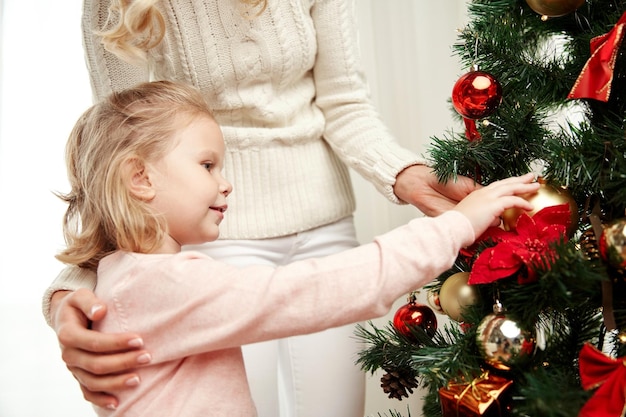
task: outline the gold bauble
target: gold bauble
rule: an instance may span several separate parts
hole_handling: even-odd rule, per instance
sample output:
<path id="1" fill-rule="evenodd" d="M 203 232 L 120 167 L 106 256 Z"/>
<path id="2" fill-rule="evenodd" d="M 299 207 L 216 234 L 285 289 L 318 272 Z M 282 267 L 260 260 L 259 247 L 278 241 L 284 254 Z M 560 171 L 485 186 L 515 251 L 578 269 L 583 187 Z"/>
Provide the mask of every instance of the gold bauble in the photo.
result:
<path id="1" fill-rule="evenodd" d="M 567 230 L 568 236 L 572 236 L 577 229 L 578 221 L 578 210 L 576 202 L 568 190 L 564 188 L 557 188 L 545 183 L 544 180 L 538 179 L 541 185 L 537 192 L 530 194 L 526 194 L 521 196 L 533 205 L 533 210 L 525 212 L 531 217 L 544 208 L 567 203 L 569 204 L 571 215 L 571 222 Z M 512 208 L 504 211 L 502 217 L 504 229 L 508 231 L 515 230 L 518 219 L 524 210 L 517 208 Z"/>
<path id="2" fill-rule="evenodd" d="M 585 0 L 526 0 L 526 1 L 530 8 L 540 15 L 548 17 L 557 17 L 569 14 L 575 11 L 585 3 Z"/>
<path id="3" fill-rule="evenodd" d="M 439 294 L 439 301 L 442 311 L 453 320 L 458 321 L 463 321 L 462 311 L 467 307 L 475 304 L 479 299 L 479 294 L 476 287 L 468 284 L 469 272 L 459 272 L 447 278 L 442 285 Z"/>
<path id="4" fill-rule="evenodd" d="M 476 339 L 479 350 L 484 360 L 490 365 L 499 370 L 509 370 L 511 366 L 520 364 L 525 360 L 534 354 L 536 347 L 536 338 L 533 332 L 520 328 L 518 323 L 502 314 L 490 314 L 483 319 L 477 328 Z"/>

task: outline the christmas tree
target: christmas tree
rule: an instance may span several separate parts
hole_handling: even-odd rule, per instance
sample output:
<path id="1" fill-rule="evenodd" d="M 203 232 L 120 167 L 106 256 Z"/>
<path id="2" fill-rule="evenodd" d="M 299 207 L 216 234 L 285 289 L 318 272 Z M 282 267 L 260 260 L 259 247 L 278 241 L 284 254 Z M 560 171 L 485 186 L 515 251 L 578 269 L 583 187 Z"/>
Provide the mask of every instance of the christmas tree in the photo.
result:
<path id="1" fill-rule="evenodd" d="M 456 175 L 466 175 L 483 184 L 534 170 L 542 184 L 539 193 L 525 197 L 536 206 L 532 213 L 506 211 L 500 228 L 492 228 L 471 247 L 461 251 L 454 266 L 422 290 L 428 294 L 428 305 L 417 303 L 412 295 L 387 327 L 360 326 L 356 335 L 366 343 L 357 360 L 364 371 L 384 370 L 381 386 L 391 398 L 403 399 L 417 394 L 424 395 L 423 416 L 624 416 L 626 411 L 626 146 L 626 42 L 622 42 L 626 28 L 626 0 L 474 0 L 468 3 L 468 25 L 460 30 L 454 51 L 467 71 L 451 89 L 453 107 L 462 127 L 433 138 L 429 152 L 433 167 L 441 181 L 453 180 Z M 433 310 L 451 319 L 439 327 Z"/>

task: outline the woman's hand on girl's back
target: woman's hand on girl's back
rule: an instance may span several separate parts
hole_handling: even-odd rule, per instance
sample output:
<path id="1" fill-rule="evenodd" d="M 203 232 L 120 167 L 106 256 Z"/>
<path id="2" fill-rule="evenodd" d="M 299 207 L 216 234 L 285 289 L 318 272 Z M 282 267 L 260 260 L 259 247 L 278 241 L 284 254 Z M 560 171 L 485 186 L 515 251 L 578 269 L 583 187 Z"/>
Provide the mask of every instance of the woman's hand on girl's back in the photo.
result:
<path id="1" fill-rule="evenodd" d="M 62 353 L 62 357 L 67 366 L 79 383 L 85 399 L 98 406 L 106 408 L 115 408 L 118 404 L 117 398 L 107 393 L 115 390 L 130 388 L 139 384 L 139 377 L 131 370 L 149 362 L 151 358 L 148 352 L 142 349 L 143 341 L 139 335 L 130 333 L 116 334 L 105 334 L 90 329 L 90 322 L 102 319 L 106 313 L 106 306 L 97 299 L 93 292 L 86 289 L 80 289 L 74 292 L 66 291 L 59 291 L 54 294 L 51 301 L 51 314 L 53 327 L 57 335 Z"/>

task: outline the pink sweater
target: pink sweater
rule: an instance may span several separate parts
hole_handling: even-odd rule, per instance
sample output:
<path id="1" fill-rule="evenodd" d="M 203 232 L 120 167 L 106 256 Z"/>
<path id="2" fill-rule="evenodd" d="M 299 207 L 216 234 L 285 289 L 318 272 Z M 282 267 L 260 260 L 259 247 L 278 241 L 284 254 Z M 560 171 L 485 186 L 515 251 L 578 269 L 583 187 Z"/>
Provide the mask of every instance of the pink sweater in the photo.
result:
<path id="1" fill-rule="evenodd" d="M 373 243 L 321 259 L 311 259 L 276 268 L 261 266 L 238 268 L 219 262 L 197 252 L 183 252 L 175 255 L 145 254 L 118 252 L 100 261 L 96 293 L 110 308 L 104 321 L 95 325 L 97 329 L 106 332 L 134 331 L 141 334 L 154 359 L 150 366 L 138 369 L 142 382 L 137 388 L 117 392 L 121 406 L 115 411 L 97 408 L 99 416 L 221 416 L 249 417 L 257 415 L 247 383 L 240 346 L 249 343 L 320 331 L 328 328 L 378 317 L 387 313 L 395 300 L 429 281 L 452 266 L 460 248 L 472 243 L 475 237 L 471 224 L 460 212 L 450 211 L 436 218 L 420 218 L 377 238 Z"/>

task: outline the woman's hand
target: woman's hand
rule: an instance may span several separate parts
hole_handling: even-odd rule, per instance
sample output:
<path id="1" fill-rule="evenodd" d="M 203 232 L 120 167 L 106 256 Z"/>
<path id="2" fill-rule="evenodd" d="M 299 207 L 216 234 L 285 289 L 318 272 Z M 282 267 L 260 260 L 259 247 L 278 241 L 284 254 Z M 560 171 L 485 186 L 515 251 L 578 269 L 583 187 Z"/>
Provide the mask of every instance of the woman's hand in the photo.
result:
<path id="1" fill-rule="evenodd" d="M 398 174 L 393 188 L 396 195 L 399 199 L 416 207 L 423 213 L 428 216 L 435 216 L 451 209 L 470 193 L 483 187 L 472 179 L 464 176 L 459 176 L 453 181 L 449 181 L 445 183 L 440 183 L 430 167 L 423 165 L 414 165 L 406 168 Z"/>
<path id="2" fill-rule="evenodd" d="M 101 320 L 106 315 L 106 306 L 97 299 L 92 291 L 81 289 L 73 292 L 59 291 L 54 294 L 51 301 L 51 314 L 53 327 L 57 335 L 62 352 L 62 357 L 68 368 L 79 382 L 85 399 L 98 406 L 111 409 L 117 408 L 118 399 L 108 393 L 113 391 L 136 386 L 140 383 L 139 376 L 131 370 L 141 365 L 149 363 L 151 358 L 148 352 L 142 349 L 143 341 L 139 335 L 130 333 L 116 334 L 106 334 L 88 329 L 91 321 Z"/>

